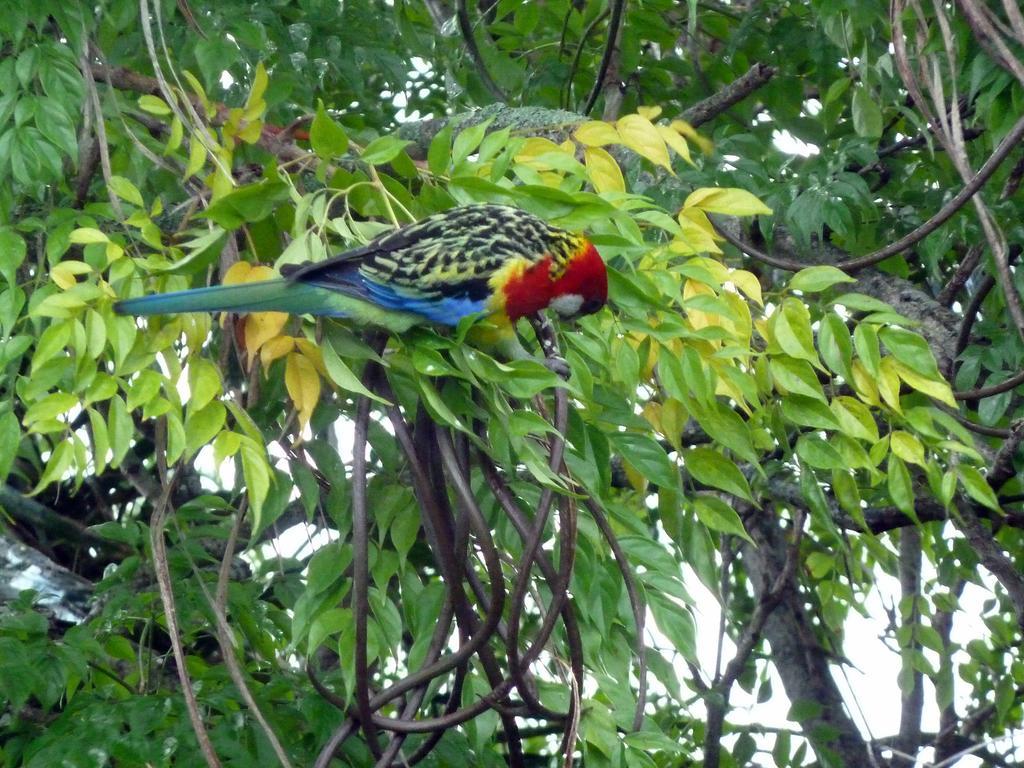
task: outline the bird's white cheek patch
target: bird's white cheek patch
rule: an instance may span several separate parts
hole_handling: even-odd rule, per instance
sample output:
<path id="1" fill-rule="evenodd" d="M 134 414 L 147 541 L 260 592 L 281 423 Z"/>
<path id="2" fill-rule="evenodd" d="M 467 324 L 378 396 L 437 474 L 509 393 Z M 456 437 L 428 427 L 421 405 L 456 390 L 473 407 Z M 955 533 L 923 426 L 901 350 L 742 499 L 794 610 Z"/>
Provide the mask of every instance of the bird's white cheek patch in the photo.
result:
<path id="1" fill-rule="evenodd" d="M 561 317 L 572 317 L 578 313 L 583 303 L 583 297 L 578 294 L 563 294 L 552 299 L 549 306 Z"/>

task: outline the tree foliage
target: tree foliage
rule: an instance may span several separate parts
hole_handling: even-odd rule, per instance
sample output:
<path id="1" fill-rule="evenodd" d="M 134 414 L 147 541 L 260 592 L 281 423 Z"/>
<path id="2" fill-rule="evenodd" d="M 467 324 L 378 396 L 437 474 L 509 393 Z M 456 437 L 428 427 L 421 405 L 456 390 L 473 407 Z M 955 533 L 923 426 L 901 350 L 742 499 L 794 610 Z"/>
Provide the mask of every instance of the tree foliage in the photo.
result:
<path id="1" fill-rule="evenodd" d="M 1024 621 L 1022 442 L 1024 438 L 1024 327 L 1019 259 L 1024 22 L 1009 4 L 665 2 L 399 2 L 111 0 L 96 5 L 41 0 L 6 10 L 0 25 L 0 464 L 4 562 L 26 562 L 16 539 L 46 555 L 47 581 L 7 578 L 0 599 L 0 763 L 11 766 L 412 764 L 758 765 L 969 764 L 1019 760 L 1024 667 L 1016 654 Z M 469 327 L 392 332 L 277 314 L 127 318 L 112 313 L 115 297 L 266 278 L 280 264 L 320 259 L 436 211 L 479 201 L 511 204 L 591 237 L 609 266 L 610 307 L 575 324 L 521 323 L 520 333 L 537 360 L 503 361 Z M 861 617 L 870 615 L 899 676 L 873 681 L 878 697 L 900 698 L 900 719 L 884 734 L 862 727 L 875 703 L 843 691 Z M 743 708 L 788 713 L 779 728 L 746 724 Z"/>

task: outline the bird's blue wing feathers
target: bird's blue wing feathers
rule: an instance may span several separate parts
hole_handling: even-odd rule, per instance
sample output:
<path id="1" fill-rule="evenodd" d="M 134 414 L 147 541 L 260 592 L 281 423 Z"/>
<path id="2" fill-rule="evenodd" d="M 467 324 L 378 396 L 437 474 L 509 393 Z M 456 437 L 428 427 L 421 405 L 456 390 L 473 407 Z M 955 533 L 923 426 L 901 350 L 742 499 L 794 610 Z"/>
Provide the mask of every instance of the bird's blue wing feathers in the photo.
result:
<path id="1" fill-rule="evenodd" d="M 450 296 L 419 294 L 406 290 L 401 290 L 394 286 L 385 285 L 363 278 L 363 284 L 370 301 L 385 308 L 417 313 L 438 324 L 454 326 L 464 317 L 482 312 L 486 309 L 486 301 L 472 299 L 466 296 Z"/>

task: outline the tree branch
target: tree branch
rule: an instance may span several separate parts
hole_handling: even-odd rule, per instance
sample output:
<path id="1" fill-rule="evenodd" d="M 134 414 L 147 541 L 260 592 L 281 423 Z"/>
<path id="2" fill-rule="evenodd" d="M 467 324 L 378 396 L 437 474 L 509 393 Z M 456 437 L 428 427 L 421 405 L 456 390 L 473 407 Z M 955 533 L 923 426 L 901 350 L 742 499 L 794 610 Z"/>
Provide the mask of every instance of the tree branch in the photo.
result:
<path id="1" fill-rule="evenodd" d="M 727 110 L 769 82 L 777 72 L 777 68 L 757 62 L 748 71 L 718 92 L 690 107 L 682 113 L 681 118 L 695 128 L 708 122 Z"/>

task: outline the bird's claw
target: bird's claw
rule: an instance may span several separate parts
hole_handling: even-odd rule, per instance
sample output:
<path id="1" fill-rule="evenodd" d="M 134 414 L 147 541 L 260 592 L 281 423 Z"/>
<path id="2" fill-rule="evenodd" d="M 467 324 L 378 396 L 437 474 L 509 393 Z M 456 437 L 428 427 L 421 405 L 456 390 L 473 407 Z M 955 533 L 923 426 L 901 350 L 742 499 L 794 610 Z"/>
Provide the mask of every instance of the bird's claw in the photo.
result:
<path id="1" fill-rule="evenodd" d="M 563 357 L 557 356 L 545 358 L 544 365 L 551 371 L 564 380 L 569 380 L 571 373 L 571 369 L 568 363 Z"/>

